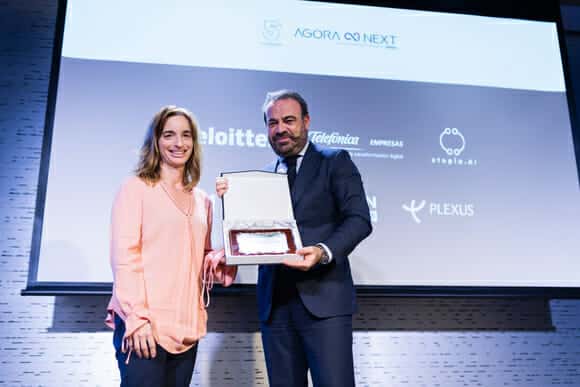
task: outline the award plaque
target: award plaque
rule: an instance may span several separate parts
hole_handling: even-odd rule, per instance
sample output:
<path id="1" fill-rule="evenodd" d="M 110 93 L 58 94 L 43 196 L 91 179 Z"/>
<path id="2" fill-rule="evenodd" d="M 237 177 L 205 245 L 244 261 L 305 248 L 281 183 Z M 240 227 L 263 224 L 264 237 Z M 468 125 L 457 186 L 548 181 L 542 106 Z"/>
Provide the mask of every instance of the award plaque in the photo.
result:
<path id="1" fill-rule="evenodd" d="M 296 252 L 296 247 L 290 229 L 251 229 L 247 230 L 229 230 L 230 241 L 229 241 L 233 255 L 275 254 L 287 254 Z"/>
<path id="2" fill-rule="evenodd" d="M 249 265 L 262 264 L 275 264 L 287 260 L 297 260 L 303 258 L 295 252 L 302 247 L 301 240 L 293 213 L 290 195 L 286 175 L 260 171 L 237 172 L 222 173 L 228 180 L 228 190 L 222 199 L 223 209 L 223 229 L 224 245 L 227 264 Z"/>

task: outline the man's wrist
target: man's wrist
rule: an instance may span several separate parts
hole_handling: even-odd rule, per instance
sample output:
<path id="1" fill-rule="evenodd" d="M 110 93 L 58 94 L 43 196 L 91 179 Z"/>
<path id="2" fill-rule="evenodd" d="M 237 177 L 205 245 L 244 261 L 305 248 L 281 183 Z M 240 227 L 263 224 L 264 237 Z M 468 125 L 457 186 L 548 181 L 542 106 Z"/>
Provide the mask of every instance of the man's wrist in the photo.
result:
<path id="1" fill-rule="evenodd" d="M 321 257 L 319 261 L 320 264 L 325 265 L 329 264 L 332 260 L 332 257 L 328 249 L 328 247 L 321 243 L 314 245 L 321 250 Z"/>

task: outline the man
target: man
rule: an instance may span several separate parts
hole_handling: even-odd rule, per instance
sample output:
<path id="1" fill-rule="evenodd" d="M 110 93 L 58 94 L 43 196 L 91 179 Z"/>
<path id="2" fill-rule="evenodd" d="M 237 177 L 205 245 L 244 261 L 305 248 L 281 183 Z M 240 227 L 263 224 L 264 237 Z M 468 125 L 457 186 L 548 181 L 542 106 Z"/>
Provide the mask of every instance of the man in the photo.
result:
<path id="1" fill-rule="evenodd" d="M 315 386 L 354 386 L 354 376 L 352 346 L 352 315 L 356 310 L 356 298 L 348 258 L 349 253 L 371 232 L 370 214 L 360 174 L 346 151 L 322 148 L 308 141 L 308 131 L 310 120 L 307 104 L 299 94 L 288 90 L 281 90 L 267 94 L 263 109 L 270 145 L 278 157 L 267 169 L 274 172 L 287 172 L 294 213 L 304 246 L 297 252 L 305 258 L 300 261 L 285 261 L 283 265 L 260 265 L 257 289 L 259 316 L 270 386 L 306 386 L 308 368 Z M 216 188 L 220 197 L 227 188 L 227 182 L 219 179 Z"/>

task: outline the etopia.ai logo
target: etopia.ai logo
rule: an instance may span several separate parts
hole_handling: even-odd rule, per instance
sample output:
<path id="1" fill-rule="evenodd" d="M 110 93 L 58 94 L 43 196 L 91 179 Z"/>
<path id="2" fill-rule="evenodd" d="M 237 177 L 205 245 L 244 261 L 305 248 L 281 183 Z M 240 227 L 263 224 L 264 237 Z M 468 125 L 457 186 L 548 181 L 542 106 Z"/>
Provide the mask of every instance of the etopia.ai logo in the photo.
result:
<path id="1" fill-rule="evenodd" d="M 443 129 L 439 136 L 439 147 L 444 151 L 444 156 L 440 156 L 432 157 L 432 164 L 452 166 L 476 166 L 478 163 L 477 159 L 460 157 L 466 149 L 466 139 L 462 132 L 457 128 L 448 127 Z"/>
<path id="2" fill-rule="evenodd" d="M 461 132 L 456 128 L 445 128 L 441 133 L 439 138 L 439 142 L 441 147 L 445 152 L 449 156 L 458 156 L 464 151 L 465 147 L 465 138 Z M 455 137 L 455 140 L 452 139 L 450 140 L 451 137 Z"/>

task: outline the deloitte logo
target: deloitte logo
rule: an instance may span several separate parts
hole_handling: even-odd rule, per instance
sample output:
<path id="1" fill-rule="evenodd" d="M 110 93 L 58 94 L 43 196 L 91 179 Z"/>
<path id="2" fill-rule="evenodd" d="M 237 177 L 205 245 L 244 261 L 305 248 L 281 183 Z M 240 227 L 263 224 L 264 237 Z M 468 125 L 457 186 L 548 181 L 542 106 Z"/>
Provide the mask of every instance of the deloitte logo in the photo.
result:
<path id="1" fill-rule="evenodd" d="M 446 217 L 450 217 L 469 218 L 475 216 L 475 205 L 472 203 L 455 203 L 443 202 L 445 203 L 432 202 L 426 207 L 427 203 L 424 199 L 419 202 L 412 200 L 409 204 L 403 204 L 402 209 L 410 213 L 415 223 L 420 224 L 422 223 L 422 217 L 418 217 L 421 211 L 426 208 L 425 216 Z"/>
<path id="2" fill-rule="evenodd" d="M 207 131 L 200 129 L 199 131 L 200 143 L 203 145 L 226 146 L 247 147 L 257 147 L 264 148 L 269 145 L 267 135 L 263 133 L 256 133 L 251 129 L 240 129 L 230 128 L 226 131 L 218 130 L 210 126 Z"/>
<path id="3" fill-rule="evenodd" d="M 444 151 L 445 155 L 441 156 L 432 157 L 431 163 L 433 164 L 452 166 L 475 166 L 479 163 L 476 159 L 460 157 L 466 148 L 466 139 L 459 129 L 447 127 L 443 129 L 439 136 L 439 142 L 440 148 Z"/>

